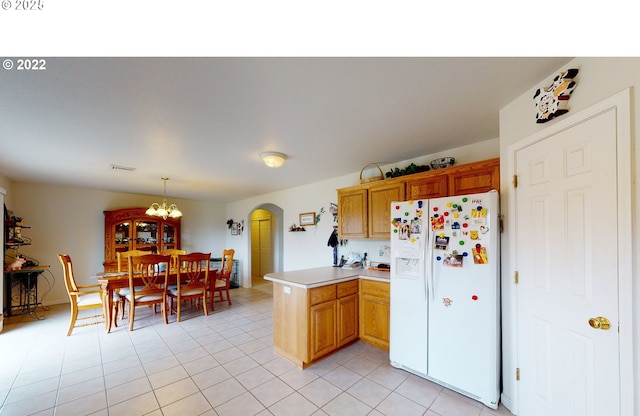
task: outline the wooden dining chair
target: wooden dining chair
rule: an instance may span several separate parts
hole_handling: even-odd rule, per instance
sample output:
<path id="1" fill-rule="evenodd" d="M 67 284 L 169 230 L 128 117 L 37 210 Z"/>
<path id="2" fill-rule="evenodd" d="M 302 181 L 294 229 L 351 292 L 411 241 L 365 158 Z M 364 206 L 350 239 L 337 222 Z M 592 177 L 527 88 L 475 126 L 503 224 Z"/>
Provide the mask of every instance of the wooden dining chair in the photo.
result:
<path id="1" fill-rule="evenodd" d="M 187 251 L 182 249 L 169 249 L 160 251 L 160 255 L 171 255 L 170 272 L 176 272 L 178 265 L 178 258 L 177 260 L 178 255 L 182 255 L 187 254 Z M 176 284 L 170 284 L 168 289 L 176 289 Z"/>
<path id="2" fill-rule="evenodd" d="M 128 250 L 130 251 L 118 252 L 116 253 L 117 265 L 117 269 L 118 273 L 127 271 L 128 265 L 128 258 L 131 256 L 138 256 L 151 254 L 151 251 L 137 250 Z"/>
<path id="3" fill-rule="evenodd" d="M 207 290 L 209 283 L 209 272 L 211 253 L 205 253 L 196 252 L 187 254 L 179 254 L 177 257 L 177 264 L 176 271 L 177 275 L 175 288 L 171 286 L 167 292 L 168 297 L 170 301 L 170 313 L 176 312 L 177 322 L 181 321 L 181 307 L 183 302 L 187 300 L 202 300 L 201 305 L 204 311 L 204 316 L 208 315 L 207 302 Z M 174 309 L 174 299 L 177 303 Z"/>
<path id="4" fill-rule="evenodd" d="M 171 260 L 170 256 L 164 256 L 156 254 L 149 254 L 140 256 L 128 256 L 128 262 L 129 292 L 124 298 L 129 305 L 128 320 L 129 318 L 129 331 L 133 331 L 135 316 L 135 311 L 136 307 L 144 305 L 154 306 L 160 303 L 165 325 L 168 321 L 166 307 L 167 285 L 169 277 L 169 264 Z"/>
<path id="5" fill-rule="evenodd" d="M 218 295 L 221 302 L 225 300 L 224 294 L 226 294 L 226 300 L 230 306 L 232 303 L 229 294 L 229 290 L 231 275 L 233 268 L 233 261 L 235 250 L 231 249 L 223 250 L 222 261 L 220 269 L 214 279 L 211 279 L 210 288 L 210 309 L 214 311 L 214 299 L 216 292 Z"/>
<path id="6" fill-rule="evenodd" d="M 178 264 L 178 255 L 182 255 L 187 254 L 187 250 L 179 249 L 169 249 L 165 250 L 161 250 L 160 253 L 162 255 L 170 255 L 171 257 L 171 261 L 170 268 L 172 271 L 176 269 Z"/>
<path id="7" fill-rule="evenodd" d="M 99 284 L 93 285 L 78 285 L 75 280 L 72 261 L 70 255 L 66 254 L 56 254 L 62 266 L 63 270 L 65 285 L 70 301 L 71 313 L 67 336 L 70 336 L 74 328 L 78 327 L 104 323 L 104 316 L 103 303 Z M 89 316 L 78 317 L 80 310 L 88 310 L 91 309 L 100 309 L 100 313 Z M 83 323 L 76 325 L 77 321 L 83 321 Z"/>
<path id="8" fill-rule="evenodd" d="M 135 256 L 139 256 L 151 254 L 151 252 L 142 250 L 131 250 L 123 252 L 116 252 L 117 265 L 117 269 L 118 273 L 126 272 L 128 269 L 128 261 L 129 257 Z M 119 308 L 120 314 L 120 318 L 123 319 L 125 312 L 125 306 L 124 299 L 129 292 L 129 287 L 118 289 L 117 294 L 117 302 L 114 302 L 114 307 L 113 316 L 117 318 Z M 114 322 L 117 322 L 117 319 L 114 319 Z"/>

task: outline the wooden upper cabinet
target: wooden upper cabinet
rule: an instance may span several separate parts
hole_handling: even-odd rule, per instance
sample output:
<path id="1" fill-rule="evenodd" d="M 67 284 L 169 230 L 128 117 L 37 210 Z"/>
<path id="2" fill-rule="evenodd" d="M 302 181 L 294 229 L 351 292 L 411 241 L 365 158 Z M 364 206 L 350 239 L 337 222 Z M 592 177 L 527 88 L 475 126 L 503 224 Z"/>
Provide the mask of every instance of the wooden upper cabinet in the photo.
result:
<path id="1" fill-rule="evenodd" d="M 491 159 L 491 160 L 474 163 L 461 166 L 460 169 L 452 171 L 449 175 L 449 195 L 458 195 L 487 192 L 493 189 L 499 190 L 500 177 L 499 166 L 499 159 Z"/>
<path id="2" fill-rule="evenodd" d="M 338 190 L 338 215 L 339 235 L 341 239 L 359 238 L 390 239 L 390 202 L 395 201 L 426 199 L 457 195 L 487 192 L 494 189 L 499 191 L 500 186 L 499 157 L 483 161 L 471 163 L 374 182 Z"/>
<path id="3" fill-rule="evenodd" d="M 406 181 L 406 192 L 407 200 L 413 200 L 434 198 L 448 196 L 449 191 L 448 186 L 448 175 L 438 175 L 436 176 L 430 176 Z"/>
<path id="4" fill-rule="evenodd" d="M 391 202 L 396 201 L 403 201 L 405 196 L 405 184 L 401 182 L 397 183 L 392 183 L 385 185 L 372 187 L 368 189 L 368 222 L 369 228 L 368 237 L 374 239 L 390 239 L 390 210 Z"/>
<path id="5" fill-rule="evenodd" d="M 341 239 L 360 238 L 367 238 L 367 189 L 356 189 L 352 190 L 338 190 L 338 210 L 339 208 L 338 223 L 339 235 Z"/>

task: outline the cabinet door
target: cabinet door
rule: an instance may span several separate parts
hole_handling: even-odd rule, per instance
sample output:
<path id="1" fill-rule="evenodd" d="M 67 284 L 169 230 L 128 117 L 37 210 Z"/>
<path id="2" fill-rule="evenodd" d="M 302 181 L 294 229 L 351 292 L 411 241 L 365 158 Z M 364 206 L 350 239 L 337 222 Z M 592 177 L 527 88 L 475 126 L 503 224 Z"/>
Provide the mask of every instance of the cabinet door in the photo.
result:
<path id="1" fill-rule="evenodd" d="M 122 252 L 130 250 L 132 242 L 131 241 L 131 224 L 128 220 L 127 222 L 120 223 L 115 225 L 114 240 L 114 245 L 116 249 L 114 253 L 114 261 L 115 259 L 115 252 Z"/>
<path id="2" fill-rule="evenodd" d="M 309 289 L 309 305 L 314 305 L 327 302 L 328 301 L 336 299 L 336 283 L 331 285 L 323 286 Z"/>
<path id="3" fill-rule="evenodd" d="M 433 176 L 407 181 L 406 186 L 407 199 L 412 200 L 433 198 L 448 196 L 448 181 L 447 175 L 436 175 Z"/>
<path id="4" fill-rule="evenodd" d="M 362 238 L 367 238 L 367 189 L 358 189 L 360 190 L 338 191 L 338 213 L 339 235 L 341 239 Z"/>
<path id="5" fill-rule="evenodd" d="M 368 237 L 375 239 L 390 239 L 390 209 L 392 201 L 404 201 L 404 183 L 400 182 L 392 184 L 379 186 L 375 186 L 369 189 L 369 199 L 368 214 L 369 230 Z"/>
<path id="6" fill-rule="evenodd" d="M 336 315 L 336 301 L 333 300 L 311 306 L 309 309 L 310 330 L 309 355 L 311 361 L 333 351 L 337 348 Z"/>
<path id="7" fill-rule="evenodd" d="M 176 249 L 178 247 L 176 246 L 177 236 L 176 228 L 175 226 L 165 223 L 163 225 L 162 246 L 162 250 Z"/>
<path id="8" fill-rule="evenodd" d="M 346 296 L 337 300 L 337 313 L 338 347 L 346 344 L 358 338 L 358 297 L 357 293 L 352 295 Z"/>
<path id="9" fill-rule="evenodd" d="M 389 294 L 389 283 L 361 280 L 360 293 L 360 332 L 359 336 L 362 341 L 387 351 L 389 350 L 390 307 Z"/>
<path id="10" fill-rule="evenodd" d="M 360 325 L 360 338 L 364 341 L 379 348 L 389 351 L 389 316 L 390 310 L 388 301 L 368 295 L 362 295 L 362 315 Z"/>
<path id="11" fill-rule="evenodd" d="M 128 251 L 132 248 L 131 233 L 131 221 L 125 221 L 114 224 L 110 228 L 110 232 L 105 237 L 105 245 L 109 253 L 108 261 L 115 262 L 116 260 L 116 253 Z"/>
<path id="12" fill-rule="evenodd" d="M 499 190 L 500 186 L 499 159 L 494 159 L 489 161 L 470 164 L 469 169 L 465 169 L 449 174 L 449 195 L 458 195 L 487 192 L 493 189 Z"/>
<path id="13" fill-rule="evenodd" d="M 133 249 L 149 251 L 154 253 L 158 252 L 158 237 L 159 222 L 153 220 L 135 221 Z"/>

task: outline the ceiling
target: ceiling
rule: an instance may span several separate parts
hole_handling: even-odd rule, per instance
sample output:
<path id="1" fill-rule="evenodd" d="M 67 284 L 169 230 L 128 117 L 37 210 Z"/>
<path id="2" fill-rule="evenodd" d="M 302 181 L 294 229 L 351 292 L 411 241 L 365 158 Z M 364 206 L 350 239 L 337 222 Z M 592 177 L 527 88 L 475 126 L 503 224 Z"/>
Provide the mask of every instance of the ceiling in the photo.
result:
<path id="1" fill-rule="evenodd" d="M 357 172 L 368 162 L 392 163 L 498 137 L 500 109 L 563 67 L 571 58 L 99 58 L 50 58 L 46 58 L 46 70 L 34 71 L 3 70 L 0 76 L 0 173 L 11 180 L 155 195 L 162 193 L 162 176 L 168 176 L 167 191 L 168 197 L 229 202 Z M 266 168 L 258 155 L 265 151 L 278 151 L 289 155 L 282 169 Z M 136 168 L 132 171 L 112 170 L 112 164 Z"/>

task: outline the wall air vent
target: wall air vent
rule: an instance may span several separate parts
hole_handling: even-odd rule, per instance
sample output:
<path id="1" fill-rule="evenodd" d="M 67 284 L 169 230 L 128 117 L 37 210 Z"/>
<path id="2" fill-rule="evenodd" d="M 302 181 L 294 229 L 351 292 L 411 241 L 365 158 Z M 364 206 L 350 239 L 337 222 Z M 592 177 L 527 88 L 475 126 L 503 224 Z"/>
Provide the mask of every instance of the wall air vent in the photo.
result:
<path id="1" fill-rule="evenodd" d="M 134 167 L 130 167 L 119 165 L 112 164 L 110 165 L 112 170 L 119 170 L 130 171 L 134 171 L 135 169 Z"/>

